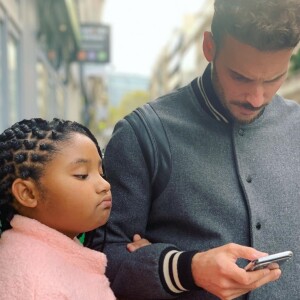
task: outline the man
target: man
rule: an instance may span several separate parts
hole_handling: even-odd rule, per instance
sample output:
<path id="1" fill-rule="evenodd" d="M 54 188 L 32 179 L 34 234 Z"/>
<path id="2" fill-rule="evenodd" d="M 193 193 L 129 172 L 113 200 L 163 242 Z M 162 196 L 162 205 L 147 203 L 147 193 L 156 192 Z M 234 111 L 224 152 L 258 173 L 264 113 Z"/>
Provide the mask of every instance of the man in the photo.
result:
<path id="1" fill-rule="evenodd" d="M 215 0 L 215 11 L 212 23 L 212 32 L 204 32 L 203 51 L 209 64 L 203 75 L 185 87 L 151 102 L 152 107 L 161 121 L 170 147 L 171 157 L 170 177 L 167 185 L 158 198 L 151 197 L 151 186 L 148 169 L 133 129 L 125 119 L 118 123 L 106 150 L 104 163 L 112 188 L 114 203 L 106 240 L 105 251 L 108 256 L 107 274 L 117 297 L 129 299 L 235 299 L 300 299 L 300 219 L 298 215 L 300 210 L 300 106 L 275 94 L 287 76 L 291 54 L 300 39 L 300 0 Z M 265 269 L 249 272 L 243 269 L 249 260 L 286 250 L 293 250 L 294 258 L 280 269 Z M 137 232 L 153 243 L 131 253 L 134 248 L 129 239 Z"/>

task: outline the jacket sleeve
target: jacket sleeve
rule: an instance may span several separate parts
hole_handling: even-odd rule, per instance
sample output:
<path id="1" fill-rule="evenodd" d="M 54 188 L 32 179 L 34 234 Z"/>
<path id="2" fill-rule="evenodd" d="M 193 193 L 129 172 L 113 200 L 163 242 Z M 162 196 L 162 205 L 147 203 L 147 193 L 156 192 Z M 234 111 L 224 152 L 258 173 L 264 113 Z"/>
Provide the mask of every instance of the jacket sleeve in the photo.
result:
<path id="1" fill-rule="evenodd" d="M 157 299 L 161 298 L 168 299 L 174 298 L 189 288 L 194 288 L 191 276 L 191 271 L 186 272 L 186 266 L 190 270 L 191 260 L 194 253 L 189 251 L 183 254 L 173 245 L 152 241 L 151 245 L 141 248 L 132 253 L 127 252 L 126 244 L 132 241 L 133 234 L 137 233 L 147 239 L 147 229 L 148 217 L 151 207 L 151 187 L 148 170 L 138 142 L 130 125 L 126 120 L 121 120 L 116 126 L 112 137 L 107 146 L 104 157 L 104 166 L 108 179 L 112 186 L 113 206 L 109 222 L 105 229 L 101 228 L 98 231 L 91 247 L 100 251 L 104 237 L 103 230 L 107 231 L 104 251 L 108 258 L 107 275 L 110 280 L 112 288 L 117 297 L 148 299 Z M 182 278 L 173 278 L 173 272 L 169 273 L 169 266 L 174 265 L 173 258 L 183 268 Z M 180 254 L 181 259 L 177 259 Z"/>

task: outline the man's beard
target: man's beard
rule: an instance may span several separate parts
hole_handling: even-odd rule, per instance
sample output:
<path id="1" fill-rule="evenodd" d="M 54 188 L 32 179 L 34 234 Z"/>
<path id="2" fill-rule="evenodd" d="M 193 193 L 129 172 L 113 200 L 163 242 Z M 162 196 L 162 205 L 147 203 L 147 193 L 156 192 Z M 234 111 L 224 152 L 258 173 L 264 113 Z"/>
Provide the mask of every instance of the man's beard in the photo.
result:
<path id="1" fill-rule="evenodd" d="M 225 96 L 224 90 L 220 83 L 218 75 L 216 69 L 215 70 L 214 65 L 213 63 L 211 67 L 212 69 L 212 82 L 215 92 L 217 95 L 221 104 L 226 112 L 231 118 L 231 119 L 240 124 L 249 124 L 251 123 L 260 117 L 263 113 L 266 105 L 263 106 L 258 108 L 254 107 L 250 104 L 249 103 L 245 103 L 239 100 L 231 101 L 233 102 L 231 103 L 249 110 L 255 111 L 259 111 L 259 113 L 253 117 L 254 118 L 248 120 L 242 119 L 240 119 L 234 116 L 227 105 L 227 102 Z"/>

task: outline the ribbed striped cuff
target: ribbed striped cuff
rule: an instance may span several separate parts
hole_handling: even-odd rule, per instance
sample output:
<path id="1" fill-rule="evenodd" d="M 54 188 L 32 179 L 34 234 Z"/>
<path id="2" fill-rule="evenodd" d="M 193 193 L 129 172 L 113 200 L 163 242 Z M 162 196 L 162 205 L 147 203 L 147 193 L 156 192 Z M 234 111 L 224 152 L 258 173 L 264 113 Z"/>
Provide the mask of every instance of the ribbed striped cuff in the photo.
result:
<path id="1" fill-rule="evenodd" d="M 161 255 L 159 263 L 159 272 L 161 281 L 166 291 L 173 295 L 181 293 L 189 290 L 200 289 L 195 284 L 193 278 L 191 268 L 192 257 L 199 251 L 193 251 L 181 252 L 174 248 L 167 248 Z"/>

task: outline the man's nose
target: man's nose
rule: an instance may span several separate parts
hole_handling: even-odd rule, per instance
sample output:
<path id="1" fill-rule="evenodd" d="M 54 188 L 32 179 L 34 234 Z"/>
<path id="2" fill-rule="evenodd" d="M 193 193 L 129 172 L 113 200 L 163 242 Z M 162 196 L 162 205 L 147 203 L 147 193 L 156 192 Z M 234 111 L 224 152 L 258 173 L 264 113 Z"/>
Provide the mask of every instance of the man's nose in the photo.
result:
<path id="1" fill-rule="evenodd" d="M 252 107 L 257 108 L 261 107 L 264 105 L 265 99 L 264 93 L 264 89 L 262 85 L 255 85 L 247 95 L 246 100 Z"/>

